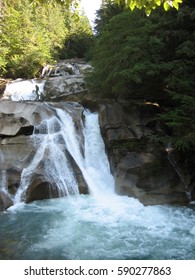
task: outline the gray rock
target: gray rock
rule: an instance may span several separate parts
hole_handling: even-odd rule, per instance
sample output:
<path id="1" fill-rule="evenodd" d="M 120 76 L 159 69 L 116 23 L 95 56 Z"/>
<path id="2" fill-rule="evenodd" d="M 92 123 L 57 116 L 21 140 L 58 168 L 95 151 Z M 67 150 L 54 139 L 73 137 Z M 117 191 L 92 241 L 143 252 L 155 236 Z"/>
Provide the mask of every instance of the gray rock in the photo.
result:
<path id="1" fill-rule="evenodd" d="M 47 65 L 43 70 L 42 76 L 46 78 L 43 95 L 45 100 L 55 100 L 59 101 L 64 100 L 71 95 L 76 94 L 86 93 L 87 91 L 86 86 L 84 80 L 84 76 L 89 70 L 90 72 L 92 68 L 90 64 L 88 64 L 82 60 L 75 59 L 69 60 L 61 61 L 56 64 L 52 66 Z"/>
<path id="2" fill-rule="evenodd" d="M 81 75 L 74 75 L 64 78 L 63 76 L 55 77 L 51 77 L 46 80 L 44 88 L 44 100 L 58 100 L 56 101 L 65 100 L 69 95 L 76 94 L 86 92 L 86 90 L 83 76 Z"/>
<path id="3" fill-rule="evenodd" d="M 7 194 L 0 190 L 0 211 L 5 211 L 5 210 L 13 205 L 13 203 L 11 199 Z"/>
<path id="4" fill-rule="evenodd" d="M 102 133 L 106 144 L 111 164 L 112 173 L 114 174 L 116 185 L 116 192 L 121 195 L 125 195 L 137 198 L 145 205 L 158 204 L 188 204 L 185 186 L 178 175 L 176 171 L 169 161 L 164 147 L 155 145 L 148 141 L 148 136 L 152 135 L 156 132 L 165 133 L 162 126 L 156 119 L 156 114 L 160 109 L 155 105 L 138 102 L 134 101 L 117 102 L 109 101 L 99 102 L 100 121 Z"/>

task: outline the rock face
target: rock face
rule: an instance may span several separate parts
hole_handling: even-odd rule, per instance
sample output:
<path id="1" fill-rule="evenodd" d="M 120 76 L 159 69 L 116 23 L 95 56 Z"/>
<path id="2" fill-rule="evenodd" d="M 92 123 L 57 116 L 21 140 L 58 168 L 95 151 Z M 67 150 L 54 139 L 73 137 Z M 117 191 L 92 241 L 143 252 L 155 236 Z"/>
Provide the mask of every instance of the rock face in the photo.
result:
<path id="1" fill-rule="evenodd" d="M 161 204 L 180 204 L 184 205 L 189 202 L 186 193 L 189 188 L 190 180 L 194 181 L 192 176 L 183 176 L 181 170 L 187 170 L 180 162 L 176 160 L 177 169 L 171 164 L 166 151 L 166 147 L 157 146 L 148 140 L 148 136 L 152 136 L 157 131 L 162 134 L 167 132 L 165 130 L 156 119 L 156 115 L 160 108 L 155 104 L 149 104 L 142 102 L 136 102 L 132 100 L 131 102 L 120 102 L 120 103 L 108 101 L 99 105 L 101 129 L 108 149 L 108 154 L 110 159 L 112 171 L 115 177 L 116 183 L 116 191 L 118 194 L 131 196 L 139 199 L 144 205 Z M 191 191 L 194 192 L 192 186 L 195 182 L 191 184 Z M 178 175 L 178 169 L 180 169 L 181 173 Z"/>

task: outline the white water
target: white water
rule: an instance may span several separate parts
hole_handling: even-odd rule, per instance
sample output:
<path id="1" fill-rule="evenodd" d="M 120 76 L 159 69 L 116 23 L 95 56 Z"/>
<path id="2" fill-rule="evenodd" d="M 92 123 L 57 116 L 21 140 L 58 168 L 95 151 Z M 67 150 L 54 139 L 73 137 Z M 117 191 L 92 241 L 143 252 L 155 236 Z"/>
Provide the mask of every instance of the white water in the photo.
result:
<path id="1" fill-rule="evenodd" d="M 105 152 L 105 148 L 103 140 L 101 136 L 100 129 L 98 121 L 98 114 L 92 114 L 86 110 L 85 115 L 86 120 L 85 123 L 84 135 L 85 137 L 85 162 L 86 170 L 90 179 L 91 177 L 93 180 L 92 184 L 89 187 L 92 194 L 96 196 L 97 199 L 102 196 L 114 194 L 114 179 L 110 172 L 110 168 L 109 163 L 107 156 Z"/>
<path id="2" fill-rule="evenodd" d="M 90 192 L 93 195 L 98 199 L 103 196 L 114 194 L 114 179 L 110 172 L 108 160 L 105 151 L 105 147 L 100 132 L 97 114 L 93 114 L 89 112 L 85 112 L 85 122 L 84 126 L 81 124 L 83 128 L 83 135 L 79 135 L 76 131 L 72 117 L 69 113 L 60 109 L 56 108 L 54 116 L 47 120 L 44 120 L 40 125 L 36 126 L 32 138 L 32 142 L 36 148 L 36 152 L 30 164 L 23 170 L 21 178 L 21 183 L 18 191 L 15 197 L 15 203 L 18 203 L 25 199 L 25 193 L 29 186 L 35 173 L 39 174 L 41 169 L 41 173 L 47 181 L 56 186 L 57 186 L 58 194 L 60 196 L 75 194 L 79 194 L 78 184 L 75 178 L 74 171 L 69 163 L 69 159 L 67 156 L 67 152 L 71 155 L 77 165 L 80 169 L 87 184 Z M 82 141 L 82 137 L 85 139 Z M 82 142 L 85 144 L 82 146 Z"/>
<path id="3" fill-rule="evenodd" d="M 135 199 L 126 197 L 113 197 L 101 204 L 91 195 L 79 195 L 49 200 L 39 201 L 28 204 L 22 204 L 12 207 L 5 213 L 0 215 L 0 222 L 1 226 L 0 237 L 0 259 L 70 259 L 74 260 L 79 259 L 130 259 L 195 259 L 195 210 L 184 207 L 156 206 L 149 206 L 145 207 Z"/>
<path id="4" fill-rule="evenodd" d="M 15 101 L 33 100 L 37 100 L 41 99 L 45 82 L 44 80 L 36 80 L 38 79 L 26 80 L 18 79 L 7 84 L 2 99 L 9 99 Z"/>

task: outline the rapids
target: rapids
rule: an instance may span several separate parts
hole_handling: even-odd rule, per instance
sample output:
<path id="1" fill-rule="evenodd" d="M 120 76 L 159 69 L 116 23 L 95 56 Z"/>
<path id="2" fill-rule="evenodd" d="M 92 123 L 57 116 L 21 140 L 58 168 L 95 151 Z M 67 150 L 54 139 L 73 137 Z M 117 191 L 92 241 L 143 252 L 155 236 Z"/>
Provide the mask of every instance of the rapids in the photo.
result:
<path id="1" fill-rule="evenodd" d="M 144 206 L 138 201 L 132 198 L 115 196 L 102 196 L 103 199 L 98 200 L 91 195 L 79 195 L 55 199 L 34 202 L 30 204 L 23 204 L 15 205 L 5 212 L 0 214 L 0 222 L 1 226 L 0 237 L 0 259 L 53 259 L 90 260 L 123 259 L 127 260 L 136 259 L 180 259 L 182 260 L 195 258 L 195 214 L 194 209 L 183 207 L 157 206 Z"/>

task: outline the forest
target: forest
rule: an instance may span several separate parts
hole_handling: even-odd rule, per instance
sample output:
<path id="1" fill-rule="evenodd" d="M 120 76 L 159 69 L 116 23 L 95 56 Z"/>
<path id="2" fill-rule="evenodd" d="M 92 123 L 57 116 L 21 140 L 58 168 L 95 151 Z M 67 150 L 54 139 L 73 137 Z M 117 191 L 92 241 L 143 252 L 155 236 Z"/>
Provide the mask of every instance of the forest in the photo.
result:
<path id="1" fill-rule="evenodd" d="M 60 3 L 62 1 L 43 1 L 21 0 L 3 0 L 2 10 L 0 24 L 0 50 L 1 54 L 0 61 L 0 76 L 12 78 L 28 78 L 37 76 L 40 74 L 40 70 L 45 64 L 54 62 L 54 61 L 71 57 L 81 57 L 85 56 L 86 51 L 92 40 L 93 41 L 91 28 L 88 20 L 80 8 L 77 0 L 71 5 L 67 6 Z"/>
<path id="2" fill-rule="evenodd" d="M 155 117 L 165 124 L 168 132 L 166 136 L 159 134 L 154 135 L 152 140 L 156 143 L 167 143 L 170 137 L 172 144 L 176 149 L 190 152 L 195 150 L 195 99 L 194 95 L 195 77 L 195 1 L 186 0 L 164 1 L 143 1 L 140 7 L 140 1 L 102 1 L 102 6 L 97 12 L 95 23 L 95 31 L 92 32 L 89 22 L 79 5 L 79 1 L 60 1 L 4 0 L 1 2 L 0 37 L 0 76 L 4 78 L 26 78 L 39 77 L 41 69 L 45 64 L 68 58 L 79 57 L 90 61 L 95 70 L 86 77 L 88 89 L 95 98 L 107 98 L 116 100 L 127 99 L 133 99 L 156 103 L 161 108 L 161 113 Z M 169 8 L 167 2 L 171 2 L 175 9 Z"/>

